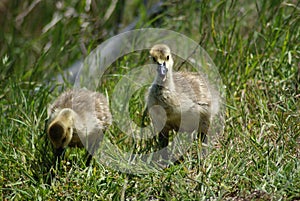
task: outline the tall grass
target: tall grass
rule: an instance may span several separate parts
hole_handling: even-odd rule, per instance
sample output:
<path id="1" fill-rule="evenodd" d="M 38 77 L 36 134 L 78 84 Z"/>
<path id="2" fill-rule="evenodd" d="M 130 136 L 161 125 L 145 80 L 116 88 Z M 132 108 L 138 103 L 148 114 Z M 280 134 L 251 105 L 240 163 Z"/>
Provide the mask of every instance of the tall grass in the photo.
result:
<path id="1" fill-rule="evenodd" d="M 97 199 L 101 200 L 120 199 L 147 200 L 151 199 L 174 200 L 300 200 L 300 103 L 299 98 L 300 66 L 300 6 L 298 1 L 207 1 L 181 2 L 135 1 L 131 2 L 117 1 L 115 8 L 111 1 L 91 1 L 91 7 L 86 6 L 87 1 L 70 0 L 61 2 L 45 1 L 13 1 L 0 2 L 1 15 L 0 50 L 0 134 L 0 194 L 3 200 L 15 199 L 20 200 L 63 200 L 67 199 L 78 200 Z M 51 147 L 44 132 L 44 122 L 46 118 L 46 107 L 60 93 L 57 82 L 51 80 L 76 61 L 83 58 L 101 42 L 126 28 L 133 21 L 136 28 L 149 27 L 157 27 L 169 29 L 182 33 L 196 41 L 209 53 L 218 68 L 226 88 L 226 121 L 224 133 L 220 136 L 219 143 L 206 158 L 188 153 L 182 162 L 160 171 L 144 175 L 133 175 L 120 172 L 111 167 L 94 160 L 92 166 L 84 167 L 84 150 L 68 150 L 61 169 L 56 169 L 55 176 L 51 177 L 49 170 L 52 156 Z M 107 81 L 101 90 L 111 93 L 116 83 L 128 69 L 137 66 L 135 55 L 122 58 L 114 64 L 122 68 L 112 68 L 107 77 Z M 130 148 L 118 130 L 113 128 L 109 133 L 111 141 L 118 147 L 126 150 Z M 133 120 L 139 123 L 143 104 L 133 96 L 131 109 Z M 138 58 L 140 63 L 146 62 L 147 56 Z M 112 13 L 108 12 L 110 6 Z"/>

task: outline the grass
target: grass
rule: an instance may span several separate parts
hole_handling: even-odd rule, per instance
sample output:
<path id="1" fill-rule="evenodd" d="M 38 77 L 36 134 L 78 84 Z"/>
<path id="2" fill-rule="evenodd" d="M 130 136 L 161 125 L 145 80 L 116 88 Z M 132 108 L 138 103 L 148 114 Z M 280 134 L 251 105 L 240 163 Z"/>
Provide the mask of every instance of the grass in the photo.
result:
<path id="1" fill-rule="evenodd" d="M 126 2 L 119 0 L 115 7 L 109 2 L 93 1 L 89 10 L 85 3 L 89 1 L 68 0 L 61 4 L 50 1 L 20 1 L 13 0 L 0 2 L 0 20 L 2 27 L 0 34 L 0 134 L 0 194 L 3 200 L 28 200 L 90 200 L 94 199 L 105 200 L 147 200 L 151 199 L 176 200 L 300 200 L 300 90 L 299 86 L 300 78 L 300 4 L 296 1 L 200 1 L 179 3 L 175 1 L 162 3 L 153 13 L 146 13 L 152 5 L 156 5 L 156 1 L 148 1 L 148 6 L 139 1 Z M 183 162 L 160 171 L 144 175 L 125 174 L 95 160 L 91 167 L 84 167 L 84 150 L 68 150 L 61 170 L 56 170 L 56 176 L 51 180 L 48 172 L 51 162 L 51 147 L 43 131 L 47 105 L 59 95 L 59 85 L 51 79 L 61 73 L 79 59 L 83 58 L 104 40 L 118 33 L 135 20 L 135 28 L 154 27 L 165 28 L 181 33 L 198 42 L 210 55 L 217 66 L 226 89 L 226 121 L 224 133 L 219 138 L 218 145 L 204 159 L 188 153 Z M 111 94 L 116 82 L 131 68 L 143 63 L 148 57 L 139 57 L 139 64 L 134 63 L 136 54 L 122 58 L 114 64 L 121 68 L 111 68 L 109 73 L 116 76 L 108 77 L 104 88 Z M 124 150 L 131 150 L 131 142 L 115 128 L 110 129 L 111 141 Z M 142 111 L 141 100 L 137 100 L 138 104 L 132 104 L 132 111 Z M 131 115 L 139 123 L 140 113 L 136 113 Z M 54 19 L 58 19 L 56 23 L 50 23 Z M 112 12 L 108 12 L 110 5 Z"/>

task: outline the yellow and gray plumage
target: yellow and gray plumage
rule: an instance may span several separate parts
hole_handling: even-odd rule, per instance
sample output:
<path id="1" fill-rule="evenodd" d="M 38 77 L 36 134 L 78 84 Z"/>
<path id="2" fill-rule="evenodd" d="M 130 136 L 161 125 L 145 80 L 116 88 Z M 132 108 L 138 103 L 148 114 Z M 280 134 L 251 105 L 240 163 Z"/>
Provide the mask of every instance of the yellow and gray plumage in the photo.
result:
<path id="1" fill-rule="evenodd" d="M 153 45 L 150 51 L 150 54 L 156 64 L 157 72 L 155 79 L 150 88 L 146 99 L 149 112 L 154 126 L 159 133 L 159 141 L 162 146 L 168 146 L 169 131 L 191 132 L 195 131 L 202 135 L 203 139 L 208 131 L 210 125 L 211 111 L 211 94 L 206 81 L 199 73 L 193 72 L 173 72 L 173 68 L 174 62 L 172 57 L 170 48 L 163 44 Z"/>
<path id="2" fill-rule="evenodd" d="M 49 138 L 54 147 L 59 153 L 67 147 L 86 147 L 90 153 L 94 151 L 95 146 L 99 143 L 102 138 L 105 131 L 112 122 L 112 118 L 106 98 L 100 93 L 90 91 L 86 89 L 75 89 L 73 90 L 69 90 L 63 93 L 53 102 L 48 109 L 48 116 L 49 118 L 46 130 Z"/>

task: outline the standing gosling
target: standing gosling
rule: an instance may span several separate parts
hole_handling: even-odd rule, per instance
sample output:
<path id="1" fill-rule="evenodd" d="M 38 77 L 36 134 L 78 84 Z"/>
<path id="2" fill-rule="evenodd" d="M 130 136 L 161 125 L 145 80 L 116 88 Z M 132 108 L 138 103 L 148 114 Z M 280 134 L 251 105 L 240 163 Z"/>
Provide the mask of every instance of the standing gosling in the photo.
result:
<path id="1" fill-rule="evenodd" d="M 75 89 L 73 90 L 69 90 L 60 95 L 48 109 L 48 116 L 49 118 L 47 128 L 47 134 L 55 150 L 56 157 L 61 156 L 67 146 L 72 147 L 83 147 L 85 146 L 89 153 L 89 156 L 87 160 L 87 165 L 88 165 L 95 150 L 97 149 L 105 131 L 112 122 L 112 118 L 107 101 L 104 95 L 97 92 L 92 92 L 86 89 Z"/>
<path id="2" fill-rule="evenodd" d="M 174 63 L 172 57 L 170 48 L 166 45 L 162 44 L 158 44 L 151 47 L 150 54 L 156 66 L 157 73 L 154 81 L 149 89 L 147 99 L 146 97 L 147 107 L 155 129 L 159 134 L 159 144 L 162 148 L 167 146 L 169 141 L 169 132 L 173 130 L 175 131 L 191 133 L 195 131 L 201 136 L 202 141 L 204 141 L 210 125 L 211 109 L 211 96 L 207 84 L 203 78 L 199 73 L 187 72 L 173 72 L 172 68 Z"/>

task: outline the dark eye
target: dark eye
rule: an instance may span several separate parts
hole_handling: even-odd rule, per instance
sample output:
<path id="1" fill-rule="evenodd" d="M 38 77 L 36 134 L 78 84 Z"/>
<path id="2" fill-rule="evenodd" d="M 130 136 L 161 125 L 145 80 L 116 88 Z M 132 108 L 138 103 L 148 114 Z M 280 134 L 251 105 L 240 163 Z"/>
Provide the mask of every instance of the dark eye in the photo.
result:
<path id="1" fill-rule="evenodd" d="M 157 61 L 155 57 L 152 57 L 153 62 L 155 62 L 156 64 Z"/>
<path id="2" fill-rule="evenodd" d="M 167 59 L 168 62 L 169 59 L 169 54 L 166 59 Z"/>

